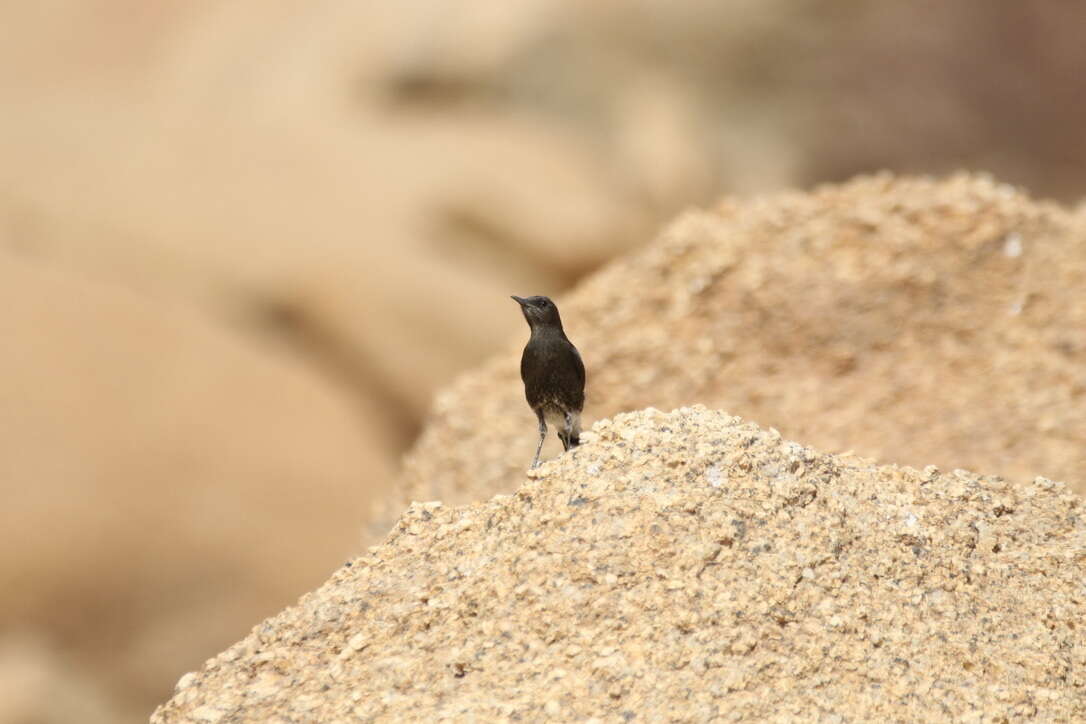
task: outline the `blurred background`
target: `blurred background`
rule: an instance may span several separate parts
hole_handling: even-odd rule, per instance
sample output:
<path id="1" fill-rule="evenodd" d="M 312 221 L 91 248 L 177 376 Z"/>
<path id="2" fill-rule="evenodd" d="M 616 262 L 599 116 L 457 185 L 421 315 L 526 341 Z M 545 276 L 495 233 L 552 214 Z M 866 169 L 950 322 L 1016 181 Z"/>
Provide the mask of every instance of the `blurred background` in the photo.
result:
<path id="1" fill-rule="evenodd" d="M 617 254 L 644 243 L 676 211 L 726 195 L 805 186 L 884 168 L 905 173 L 981 169 L 1039 195 L 1076 203 L 1086 185 L 1086 47 L 1081 36 L 1086 6 L 1073 3 L 732 1 L 404 0 L 395 3 L 261 0 L 7 0 L 0 7 L 0 529 L 0 722 L 142 721 L 182 675 L 314 586 L 364 545 L 368 505 L 385 491 L 422 423 L 433 390 L 525 329 L 509 294 L 558 293 Z"/>

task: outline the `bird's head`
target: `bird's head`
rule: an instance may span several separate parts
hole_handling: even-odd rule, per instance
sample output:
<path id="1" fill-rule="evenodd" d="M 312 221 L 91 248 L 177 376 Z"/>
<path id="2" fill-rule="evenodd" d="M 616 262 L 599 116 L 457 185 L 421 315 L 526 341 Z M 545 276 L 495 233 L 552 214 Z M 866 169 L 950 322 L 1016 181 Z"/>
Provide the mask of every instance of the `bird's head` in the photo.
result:
<path id="1" fill-rule="evenodd" d="M 533 296 L 525 298 L 513 296 L 511 298 L 520 305 L 524 316 L 532 330 L 539 326 L 555 326 L 561 329 L 561 321 L 557 307 L 547 296 Z"/>

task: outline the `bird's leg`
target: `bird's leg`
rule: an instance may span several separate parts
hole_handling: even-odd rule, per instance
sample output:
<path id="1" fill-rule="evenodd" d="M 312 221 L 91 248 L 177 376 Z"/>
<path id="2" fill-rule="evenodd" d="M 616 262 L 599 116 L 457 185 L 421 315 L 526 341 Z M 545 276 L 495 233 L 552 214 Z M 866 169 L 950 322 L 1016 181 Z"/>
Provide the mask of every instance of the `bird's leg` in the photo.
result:
<path id="1" fill-rule="evenodd" d="M 536 413 L 538 418 L 540 438 L 535 455 L 530 468 L 536 468 L 538 465 L 542 447 L 546 438 L 547 430 L 547 425 L 542 410 L 537 410 Z"/>

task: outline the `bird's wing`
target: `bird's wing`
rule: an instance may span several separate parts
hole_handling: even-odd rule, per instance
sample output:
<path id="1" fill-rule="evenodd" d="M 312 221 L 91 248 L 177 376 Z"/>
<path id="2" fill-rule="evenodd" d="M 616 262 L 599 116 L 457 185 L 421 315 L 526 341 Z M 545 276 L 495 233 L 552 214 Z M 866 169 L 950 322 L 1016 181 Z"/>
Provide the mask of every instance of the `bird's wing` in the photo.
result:
<path id="1" fill-rule="evenodd" d="M 581 390 L 585 387 L 586 377 L 585 368 L 581 357 L 576 347 L 571 342 L 570 347 L 573 353 L 573 359 L 574 366 Z"/>
<path id="2" fill-rule="evenodd" d="M 564 367 L 568 376 L 564 388 L 567 392 L 567 399 L 562 402 L 573 409 L 579 410 L 583 409 L 586 377 L 585 368 L 579 352 L 572 343 L 568 343 Z"/>

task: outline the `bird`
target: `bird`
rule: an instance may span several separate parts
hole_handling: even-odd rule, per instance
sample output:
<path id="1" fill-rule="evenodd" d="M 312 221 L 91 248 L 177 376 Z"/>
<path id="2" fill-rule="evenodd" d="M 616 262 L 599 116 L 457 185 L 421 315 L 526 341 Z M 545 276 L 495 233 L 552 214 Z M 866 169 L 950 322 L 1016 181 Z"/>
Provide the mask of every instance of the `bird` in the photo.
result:
<path id="1" fill-rule="evenodd" d="M 577 349 L 565 334 L 557 306 L 546 296 L 525 297 L 511 296 L 519 304 L 530 329 L 530 337 L 522 353 L 520 371 L 528 404 L 537 416 L 540 438 L 531 468 L 538 467 L 541 450 L 547 434 L 547 423 L 554 425 L 566 452 L 580 444 L 580 416 L 583 409 L 586 377 L 583 361 Z"/>

